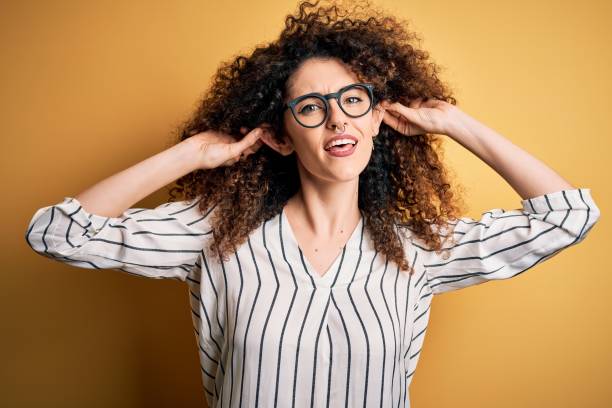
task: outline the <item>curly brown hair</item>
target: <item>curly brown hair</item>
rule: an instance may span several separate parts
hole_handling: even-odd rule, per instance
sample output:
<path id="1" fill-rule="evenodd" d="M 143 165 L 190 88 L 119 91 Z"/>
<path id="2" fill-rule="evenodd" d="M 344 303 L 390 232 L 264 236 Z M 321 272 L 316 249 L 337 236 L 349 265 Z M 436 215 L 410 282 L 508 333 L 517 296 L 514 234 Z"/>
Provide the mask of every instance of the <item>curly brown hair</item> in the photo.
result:
<path id="1" fill-rule="evenodd" d="M 417 34 L 406 29 L 407 22 L 377 10 L 366 0 L 354 3 L 352 11 L 337 3 L 317 7 L 319 2 L 301 2 L 295 15 L 286 15 L 285 26 L 278 39 L 268 44 L 258 46 L 247 56 L 240 55 L 220 65 L 207 92 L 199 102 L 195 111 L 178 129 L 178 142 L 207 130 L 226 132 L 241 140 L 241 126 L 251 129 L 266 121 L 273 129 L 274 136 L 280 143 L 283 129 L 283 103 L 287 94 L 286 84 L 293 72 L 310 57 L 339 58 L 361 81 L 374 84 L 374 102 L 384 100 L 406 104 L 418 97 L 439 99 L 457 105 L 448 86 L 437 77 L 440 68 L 429 60 L 429 53 L 415 46 L 422 40 Z M 406 137 L 382 122 L 370 161 L 359 177 L 358 204 L 375 248 L 405 271 L 415 272 L 406 260 L 398 232 L 408 229 L 430 250 L 442 251 L 440 228 L 453 223 L 447 223 L 462 211 L 461 195 L 452 192 L 447 169 L 442 162 L 441 136 L 430 134 Z M 169 193 L 171 202 L 179 195 L 186 199 L 201 197 L 199 207 L 203 213 L 215 208 L 210 224 L 213 234 L 209 250 L 225 260 L 263 222 L 279 214 L 289 198 L 298 192 L 300 184 L 295 155 L 283 156 L 264 144 L 256 152 L 230 166 L 194 171 L 178 179 Z"/>

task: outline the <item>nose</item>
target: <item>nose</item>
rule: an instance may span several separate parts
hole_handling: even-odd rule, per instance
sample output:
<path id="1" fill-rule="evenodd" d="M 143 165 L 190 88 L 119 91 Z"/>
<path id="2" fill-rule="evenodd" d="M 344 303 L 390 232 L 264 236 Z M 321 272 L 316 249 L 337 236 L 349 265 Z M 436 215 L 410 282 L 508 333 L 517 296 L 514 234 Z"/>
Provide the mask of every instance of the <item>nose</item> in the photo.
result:
<path id="1" fill-rule="evenodd" d="M 327 123 L 328 121 L 328 126 L 332 128 L 340 126 L 340 127 L 344 127 L 344 123 L 347 123 L 348 119 L 347 115 L 341 109 L 337 98 L 329 98 L 328 101 L 329 108 Z"/>

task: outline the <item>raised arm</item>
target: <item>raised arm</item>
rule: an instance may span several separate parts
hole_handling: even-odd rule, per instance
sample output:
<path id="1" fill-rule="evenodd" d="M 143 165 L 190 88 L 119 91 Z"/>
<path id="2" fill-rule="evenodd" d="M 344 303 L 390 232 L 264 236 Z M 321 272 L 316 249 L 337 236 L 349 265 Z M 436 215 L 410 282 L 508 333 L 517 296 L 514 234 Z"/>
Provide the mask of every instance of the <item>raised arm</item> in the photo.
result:
<path id="1" fill-rule="evenodd" d="M 567 189 L 576 189 L 569 182 L 544 163 L 497 132 L 462 111 L 449 134 L 451 138 L 465 147 L 486 163 L 508 182 L 519 195 L 524 200 Z"/>
<path id="2" fill-rule="evenodd" d="M 212 132 L 205 132 L 184 141 L 102 181 L 74 197 L 66 196 L 62 202 L 38 209 L 30 221 L 25 236 L 27 242 L 33 250 L 44 256 L 85 268 L 112 268 L 148 277 L 185 279 L 194 266 L 210 232 L 208 221 L 210 209 L 204 214 L 199 210 L 199 199 L 163 204 L 153 209 L 139 208 L 128 208 L 135 202 L 183 175 L 198 168 L 211 168 L 221 165 L 230 165 L 239 160 L 240 154 L 258 139 L 252 132 L 237 143 L 231 136 Z"/>
<path id="3" fill-rule="evenodd" d="M 575 189 L 572 185 L 544 163 L 516 145 L 509 140 L 461 110 L 456 106 L 442 100 L 417 98 L 406 106 L 398 102 L 392 103 L 385 101 L 380 104 L 385 111 L 383 119 L 386 124 L 408 137 L 426 133 L 447 135 L 477 156 L 491 167 L 510 184 L 523 200 L 566 189 Z"/>
<path id="4" fill-rule="evenodd" d="M 235 137 L 221 132 L 209 131 L 195 135 L 167 149 L 99 182 L 75 196 L 75 197 L 87 211 L 99 215 L 112 217 L 120 214 L 137 202 L 182 176 L 198 169 L 208 169 L 217 167 L 221 165 L 227 166 L 236 162 L 241 158 L 241 154 L 255 145 L 261 135 L 259 128 L 255 128 L 239 141 Z"/>
<path id="5" fill-rule="evenodd" d="M 441 257 L 427 249 L 424 265 L 428 283 L 433 293 L 441 293 L 497 279 L 507 279 L 525 271 L 565 249 L 582 241 L 600 217 L 600 212 L 588 188 L 576 188 L 545 164 L 498 133 L 447 102 L 434 99 L 426 100 L 419 98 L 410 102 L 409 107 L 399 103 L 381 104 L 386 111 L 384 119 L 387 124 L 407 136 L 425 133 L 446 134 L 476 155 L 505 179 L 521 197 L 522 208 L 507 210 L 498 207 L 484 212 L 479 220 L 463 217 L 440 231 L 442 235 L 453 234 L 457 244 L 449 246 Z"/>
<path id="6" fill-rule="evenodd" d="M 102 216 L 117 217 L 137 202 L 182 176 L 196 170 L 199 166 L 199 151 L 194 139 L 190 138 L 150 157 L 97 183 L 73 197 L 78 200 L 85 210 L 90 213 Z"/>

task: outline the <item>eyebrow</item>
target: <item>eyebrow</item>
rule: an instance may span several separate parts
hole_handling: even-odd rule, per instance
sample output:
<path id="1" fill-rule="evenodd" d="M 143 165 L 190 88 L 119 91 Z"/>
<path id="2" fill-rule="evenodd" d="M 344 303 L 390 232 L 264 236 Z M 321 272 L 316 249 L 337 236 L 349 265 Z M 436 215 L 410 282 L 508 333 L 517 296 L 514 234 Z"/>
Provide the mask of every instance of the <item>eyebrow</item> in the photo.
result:
<path id="1" fill-rule="evenodd" d="M 324 95 L 320 92 L 314 91 L 310 91 L 308 92 L 302 92 L 293 97 L 292 97 L 288 100 L 292 100 L 300 96 L 312 93 L 317 93 L 321 95 Z M 333 93 L 337 92 L 341 89 L 353 84 L 357 82 L 350 82 L 337 88 L 337 90 L 332 92 Z M 291 92 L 292 86 L 291 88 L 290 86 L 290 94 Z"/>

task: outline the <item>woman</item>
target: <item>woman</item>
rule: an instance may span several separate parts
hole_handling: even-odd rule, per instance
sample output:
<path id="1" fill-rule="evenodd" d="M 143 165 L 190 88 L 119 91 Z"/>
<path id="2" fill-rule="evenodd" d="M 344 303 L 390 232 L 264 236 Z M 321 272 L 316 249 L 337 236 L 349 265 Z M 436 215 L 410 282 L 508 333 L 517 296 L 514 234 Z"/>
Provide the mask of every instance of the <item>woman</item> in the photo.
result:
<path id="1" fill-rule="evenodd" d="M 456 107 L 450 91 L 437 77 L 437 67 L 413 43 L 416 35 L 407 31 L 404 23 L 366 7 L 362 13 L 301 3 L 298 14 L 286 18 L 286 27 L 277 40 L 220 67 L 211 88 L 190 120 L 182 125 L 179 143 L 53 206 L 36 211 L 25 236 L 31 247 L 40 254 L 83 268 L 113 268 L 140 276 L 179 279 L 188 285 L 206 398 L 209 406 L 313 407 L 410 406 L 408 391 L 425 337 L 432 295 L 517 275 L 570 246 L 581 242 L 600 216 L 588 188 L 576 188 L 531 155 Z M 497 171 L 522 196 L 522 209 L 485 211 L 479 221 L 460 216 L 459 196 L 450 191 L 449 176 L 439 156 L 439 136 L 447 136 L 464 146 Z M 169 202 L 154 209 L 130 208 L 133 204 L 178 178 Z M 185 200 L 175 201 L 177 191 Z"/>

